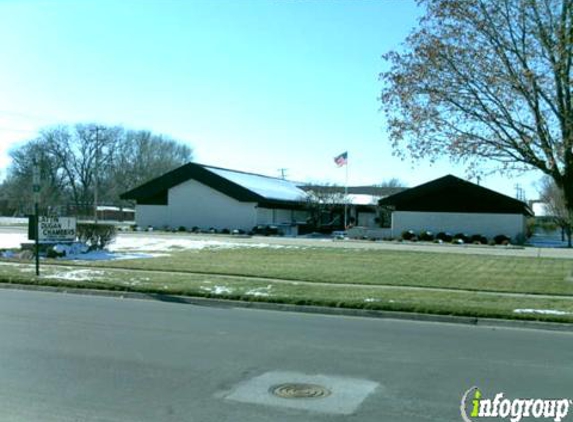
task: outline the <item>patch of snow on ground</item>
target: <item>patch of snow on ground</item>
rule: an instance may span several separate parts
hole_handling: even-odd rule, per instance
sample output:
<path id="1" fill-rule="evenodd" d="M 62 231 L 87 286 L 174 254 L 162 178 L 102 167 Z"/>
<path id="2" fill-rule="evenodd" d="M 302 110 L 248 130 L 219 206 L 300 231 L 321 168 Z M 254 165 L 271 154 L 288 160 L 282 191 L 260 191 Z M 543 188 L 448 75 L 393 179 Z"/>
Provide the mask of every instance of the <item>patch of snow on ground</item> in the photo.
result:
<path id="1" fill-rule="evenodd" d="M 136 286 L 142 284 L 142 283 L 150 281 L 150 278 L 148 277 L 141 277 L 139 278 L 131 278 L 128 280 L 123 282 L 123 284 L 129 285 L 132 286 Z"/>
<path id="2" fill-rule="evenodd" d="M 201 290 L 203 290 L 215 295 L 228 294 L 232 293 L 232 289 L 229 288 L 225 286 L 212 286 L 214 287 L 200 286 Z"/>
<path id="3" fill-rule="evenodd" d="M 226 249 L 245 248 L 251 248 L 260 249 L 264 248 L 279 249 L 297 249 L 301 246 L 260 243 L 243 243 L 220 240 L 208 240 L 151 236 L 123 236 L 119 235 L 106 251 L 94 251 L 83 253 L 74 246 L 70 248 L 65 245 L 58 245 L 58 252 L 66 251 L 66 255 L 64 259 L 88 261 L 107 260 L 134 259 L 149 258 L 161 256 L 165 256 L 165 253 L 181 250 Z M 20 248 L 21 243 L 29 242 L 25 233 L 1 233 L 0 238 L 0 249 L 11 249 Z M 152 253 L 148 252 L 163 252 L 163 254 Z"/>
<path id="4" fill-rule="evenodd" d="M 114 243 L 110 246 L 109 250 L 113 252 L 127 251 L 166 252 L 180 249 L 191 250 L 216 249 L 251 248 L 271 248 L 275 249 L 298 248 L 297 246 L 273 245 L 265 243 L 242 243 L 226 241 L 193 239 L 183 238 L 163 238 L 155 236 L 118 236 Z"/>
<path id="5" fill-rule="evenodd" d="M 165 256 L 165 254 L 158 254 L 142 253 L 135 250 L 135 253 L 123 253 L 119 251 L 94 251 L 83 253 L 87 251 L 87 246 L 77 243 L 67 244 L 55 245 L 55 250 L 60 253 L 65 252 L 66 256 L 59 259 L 88 261 L 111 260 L 119 260 L 134 259 L 151 258 L 161 256 Z M 20 248 L 21 244 L 29 241 L 26 234 L 18 233 L 0 233 L 0 249 L 15 249 Z M 14 256 L 10 251 L 4 253 L 0 253 L 0 257 L 11 258 Z"/>
<path id="6" fill-rule="evenodd" d="M 267 285 L 269 286 L 258 288 L 252 289 L 244 293 L 247 295 L 258 297 L 267 297 L 271 295 L 270 290 L 272 289 L 272 285 Z"/>
<path id="7" fill-rule="evenodd" d="M 4 233 L 4 232 L 0 234 L 0 249 L 11 249 L 20 248 L 22 243 L 29 242 L 27 234 L 21 233 Z"/>
<path id="8" fill-rule="evenodd" d="M 20 266 L 23 264 L 18 263 L 4 262 L 0 262 L 0 265 L 5 266 Z"/>
<path id="9" fill-rule="evenodd" d="M 569 315 L 573 314 L 572 312 L 568 312 L 556 310 L 533 309 L 516 309 L 512 312 L 520 314 L 529 314 L 534 313 L 532 314 L 554 315 Z"/>
<path id="10" fill-rule="evenodd" d="M 65 255 L 59 259 L 67 260 L 90 261 L 113 260 L 139 259 L 144 258 L 150 258 L 164 255 L 156 254 L 134 253 L 116 253 L 105 250 L 88 251 L 88 247 L 85 243 L 76 242 L 69 244 L 59 244 L 54 246 L 52 250 Z"/>
<path id="11" fill-rule="evenodd" d="M 370 303 L 375 302 L 379 302 L 380 300 L 381 299 L 370 298 L 366 298 L 365 297 L 364 302 Z"/>
<path id="12" fill-rule="evenodd" d="M 19 271 L 22 273 L 31 273 L 36 271 L 35 266 L 33 265 L 29 265 L 18 263 L 0 262 L 0 266 L 7 266 L 18 267 Z"/>
<path id="13" fill-rule="evenodd" d="M 87 269 L 83 269 L 79 270 L 72 270 L 59 272 L 54 274 L 50 275 L 43 276 L 43 278 L 50 279 L 55 279 L 73 281 L 89 281 L 101 278 L 105 274 L 104 271 L 91 270 Z"/>
<path id="14" fill-rule="evenodd" d="M 28 218 L 7 217 L 0 217 L 0 225 L 27 225 L 28 223 Z"/>

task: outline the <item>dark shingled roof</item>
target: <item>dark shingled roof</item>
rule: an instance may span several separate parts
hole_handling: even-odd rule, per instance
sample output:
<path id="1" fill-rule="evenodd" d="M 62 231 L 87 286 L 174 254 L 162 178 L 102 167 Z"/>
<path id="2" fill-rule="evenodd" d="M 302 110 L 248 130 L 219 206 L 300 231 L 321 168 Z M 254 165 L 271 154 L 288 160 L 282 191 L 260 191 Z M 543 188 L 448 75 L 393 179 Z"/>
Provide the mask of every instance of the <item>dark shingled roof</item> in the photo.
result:
<path id="1" fill-rule="evenodd" d="M 288 208 L 302 206 L 305 202 L 303 197 L 305 193 L 301 191 L 301 198 L 297 200 L 293 199 L 293 194 L 298 189 L 295 183 L 272 177 L 226 169 L 194 163 L 188 163 L 127 192 L 120 195 L 121 199 L 136 200 L 138 204 L 149 205 L 167 205 L 169 189 L 187 181 L 193 179 L 241 202 L 256 202 L 261 207 Z M 280 197 L 284 192 L 284 198 Z M 260 189 L 256 189 L 259 184 Z"/>
<path id="2" fill-rule="evenodd" d="M 449 212 L 468 213 L 489 213 L 534 215 L 529 207 L 523 202 L 518 200 L 451 175 L 443 177 L 379 200 L 379 206 L 392 206 L 397 211 Z"/>

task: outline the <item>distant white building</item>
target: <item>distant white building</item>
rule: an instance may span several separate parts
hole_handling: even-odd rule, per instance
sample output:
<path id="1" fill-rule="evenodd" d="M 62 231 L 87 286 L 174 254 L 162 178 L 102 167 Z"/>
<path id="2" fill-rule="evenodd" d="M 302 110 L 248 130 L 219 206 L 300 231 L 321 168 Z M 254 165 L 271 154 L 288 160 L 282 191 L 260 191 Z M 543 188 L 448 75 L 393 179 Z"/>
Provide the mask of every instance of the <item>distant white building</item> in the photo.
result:
<path id="1" fill-rule="evenodd" d="M 534 201 L 530 201 L 530 205 L 535 217 L 546 217 L 550 218 L 554 216 L 553 215 L 549 209 L 549 208 L 546 202 L 539 200 L 532 200 Z"/>
<path id="2" fill-rule="evenodd" d="M 98 218 L 102 220 L 113 221 L 121 221 L 130 222 L 134 221 L 135 217 L 135 210 L 130 208 L 123 208 L 115 206 L 108 206 L 98 205 L 97 208 Z"/>
<path id="3" fill-rule="evenodd" d="M 297 223 L 305 223 L 309 213 L 305 210 L 307 194 L 293 182 L 277 178 L 193 163 L 189 163 L 121 195 L 122 200 L 136 200 L 136 224 L 143 227 L 150 226 L 160 228 L 165 227 L 190 229 L 196 227 L 203 229 L 232 230 L 237 229 L 249 231 L 258 225 L 280 225 L 284 232 L 295 234 Z"/>

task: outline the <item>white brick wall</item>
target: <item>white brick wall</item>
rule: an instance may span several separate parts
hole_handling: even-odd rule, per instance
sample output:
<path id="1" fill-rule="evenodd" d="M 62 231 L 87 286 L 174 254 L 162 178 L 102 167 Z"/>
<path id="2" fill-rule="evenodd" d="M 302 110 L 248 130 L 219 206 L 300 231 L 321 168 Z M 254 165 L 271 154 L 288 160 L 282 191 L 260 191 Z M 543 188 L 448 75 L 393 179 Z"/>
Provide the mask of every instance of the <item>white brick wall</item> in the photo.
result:
<path id="1" fill-rule="evenodd" d="M 308 213 L 304 212 L 278 209 L 257 208 L 255 203 L 246 203 L 238 201 L 194 180 L 190 180 L 168 190 L 168 206 L 152 205 L 136 205 L 136 223 L 142 227 L 152 226 L 159 228 L 166 226 L 176 228 L 183 226 L 189 229 L 195 226 L 204 229 L 212 228 L 221 229 L 241 229 L 249 232 L 256 224 L 272 224 L 291 223 L 294 218 L 304 222 Z"/>
<path id="2" fill-rule="evenodd" d="M 169 226 L 170 224 L 169 214 L 167 206 L 155 205 L 136 205 L 136 224 L 142 228 L 146 228 L 149 226 L 160 228 L 164 226 Z"/>
<path id="3" fill-rule="evenodd" d="M 493 214 L 459 213 L 418 212 L 406 211 L 395 211 L 392 215 L 392 224 L 393 236 L 398 237 L 404 230 L 413 230 L 417 232 L 424 230 L 429 230 L 435 233 L 443 231 L 453 234 L 462 232 L 471 235 L 476 234 L 480 234 L 490 238 L 499 234 L 504 234 L 509 236 L 515 241 L 517 237 L 522 236 L 525 231 L 525 224 L 526 220 L 525 216 L 518 214 Z"/>
<path id="4" fill-rule="evenodd" d="M 255 203 L 248 203 L 240 202 L 213 189 L 194 180 L 189 180 L 168 190 L 168 206 L 138 205 L 136 209 L 136 220 L 138 225 L 145 227 L 149 225 L 157 227 L 169 226 L 175 228 L 183 226 L 189 229 L 195 226 L 207 229 L 211 227 L 218 229 L 242 229 L 249 232 L 256 224 L 256 215 Z"/>

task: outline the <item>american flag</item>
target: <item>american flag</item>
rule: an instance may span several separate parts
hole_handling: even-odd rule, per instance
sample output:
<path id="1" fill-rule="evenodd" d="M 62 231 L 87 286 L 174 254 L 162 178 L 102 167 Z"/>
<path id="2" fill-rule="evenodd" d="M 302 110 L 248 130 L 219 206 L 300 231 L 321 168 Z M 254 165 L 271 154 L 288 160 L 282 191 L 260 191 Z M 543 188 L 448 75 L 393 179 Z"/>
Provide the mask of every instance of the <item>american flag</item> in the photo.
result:
<path id="1" fill-rule="evenodd" d="M 334 158 L 334 161 L 338 167 L 343 167 L 341 166 L 347 165 L 348 159 L 348 152 L 345 152 L 339 155 Z"/>

